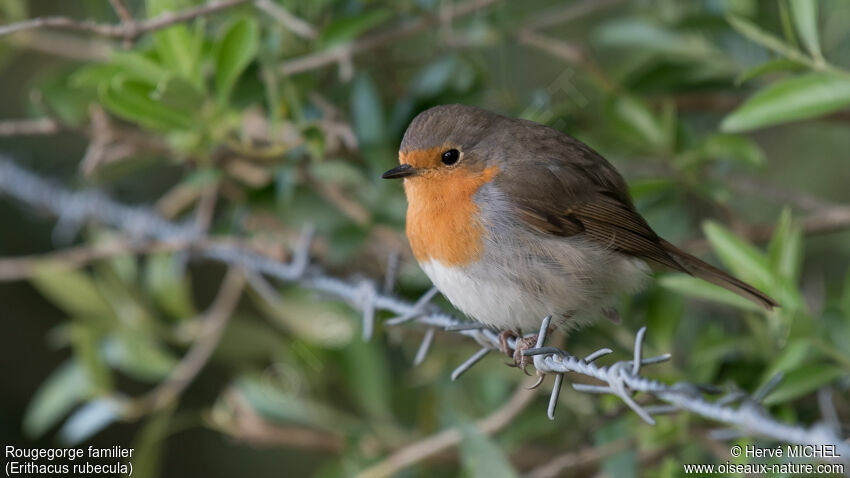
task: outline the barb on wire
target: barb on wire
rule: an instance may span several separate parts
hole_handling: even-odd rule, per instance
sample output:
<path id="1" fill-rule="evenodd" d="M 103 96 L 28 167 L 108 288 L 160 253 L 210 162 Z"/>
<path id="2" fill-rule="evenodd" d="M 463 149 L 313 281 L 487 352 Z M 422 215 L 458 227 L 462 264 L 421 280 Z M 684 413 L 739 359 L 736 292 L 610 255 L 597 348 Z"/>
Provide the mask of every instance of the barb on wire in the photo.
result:
<path id="1" fill-rule="evenodd" d="M 485 347 L 483 347 L 473 355 L 454 370 L 451 375 L 451 380 L 453 381 L 457 380 L 460 376 L 468 370 L 486 356 L 492 349 Z"/>
<path id="2" fill-rule="evenodd" d="M 427 292 L 420 297 L 414 305 L 412 310 L 399 316 L 386 320 L 386 325 L 398 325 L 412 320 L 423 314 L 426 306 L 439 292 L 437 288 L 432 286 Z"/>
<path id="3" fill-rule="evenodd" d="M 534 356 L 534 364 L 539 372 L 558 374 L 550 401 L 549 414 L 553 418 L 554 404 L 561 387 L 560 377 L 569 372 L 577 373 L 597 379 L 607 384 L 600 386 L 595 385 L 573 384 L 575 390 L 616 395 L 649 424 L 655 424 L 651 412 L 659 413 L 686 410 L 712 420 L 738 426 L 746 433 L 755 433 L 789 443 L 811 445 L 834 445 L 841 457 L 847 457 L 850 452 L 850 444 L 844 441 L 825 424 L 817 424 L 809 428 L 782 423 L 770 417 L 760 405 L 758 401 L 781 381 L 781 377 L 775 377 L 749 400 L 745 400 L 736 408 L 729 407 L 729 400 L 708 401 L 703 396 L 699 386 L 682 382 L 669 385 L 639 375 L 640 367 L 669 360 L 669 354 L 647 358 L 642 357 L 642 347 L 646 331 L 644 326 L 637 335 L 633 360 L 617 362 L 607 366 L 599 366 L 584 359 L 579 359 L 562 350 L 552 352 L 550 348 L 528 349 L 524 354 Z M 633 395 L 640 392 L 650 394 L 667 404 L 662 408 L 641 406 L 633 399 Z M 538 345 L 543 346 L 550 321 L 548 316 L 543 322 L 538 337 Z M 734 400 L 740 400 L 740 396 L 736 395 Z M 594 358 L 598 358 L 598 353 L 593 353 Z"/>
<path id="4" fill-rule="evenodd" d="M 429 328 L 426 332 L 424 337 L 416 354 L 413 363 L 415 365 L 419 365 L 423 362 L 426 357 L 429 350 L 432 344 L 435 333 L 435 329 Z"/>
<path id="5" fill-rule="evenodd" d="M 550 320 L 548 316 L 542 323 L 535 348 L 524 351 L 524 355 L 533 357 L 533 363 L 539 373 L 555 375 L 555 383 L 549 400 L 548 415 L 553 418 L 566 373 L 575 373 L 600 380 L 600 385 L 573 384 L 573 390 L 616 395 L 648 423 L 655 423 L 652 414 L 687 411 L 711 420 L 736 427 L 743 433 L 760 435 L 788 443 L 811 445 L 835 445 L 836 453 L 846 460 L 850 455 L 850 444 L 840 438 L 834 426 L 819 424 L 809 427 L 783 423 L 768 415 L 759 402 L 781 378 L 774 378 L 751 398 L 737 390 L 710 402 L 704 395 L 715 390 L 683 382 L 670 385 L 640 375 L 642 367 L 670 360 L 670 354 L 647 358 L 643 356 L 644 327 L 637 335 L 632 359 L 599 366 L 595 361 L 613 352 L 605 347 L 581 359 L 557 348 L 544 346 Z M 254 276 L 260 274 L 285 282 L 296 282 L 301 286 L 346 302 L 364 314 L 364 335 L 373 324 L 376 311 L 387 311 L 399 317 L 414 317 L 409 321 L 427 329 L 414 361 L 418 364 L 423 360 L 433 341 L 435 329 L 449 330 L 473 339 L 481 345 L 480 349 L 451 373 L 454 381 L 493 350 L 499 350 L 498 332 L 435 310 L 423 311 L 423 306 L 437 293 L 429 291 L 414 304 L 381 292 L 372 283 L 352 282 L 329 276 L 308 261 L 312 228 L 306 228 L 289 262 L 282 262 L 235 244 L 212 243 L 209 247 L 188 250 L 192 256 L 220 262 L 243 269 L 254 287 L 263 290 L 268 288 Z M 118 229 L 133 239 L 192 241 L 199 238 L 192 224 L 178 224 L 165 220 L 148 208 L 123 205 L 98 192 L 88 191 L 73 192 L 33 174 L 0 155 L 0 193 L 31 207 L 43 209 L 58 217 L 69 218 L 78 223 L 93 221 Z M 638 393 L 648 394 L 660 400 L 662 406 L 641 406 L 632 397 Z M 508 347 L 516 348 L 516 338 L 508 339 Z"/>
<path id="6" fill-rule="evenodd" d="M 363 312 L 362 321 L 362 337 L 365 342 L 371 339 L 374 331 L 375 314 L 374 297 L 378 293 L 374 284 L 370 281 L 363 281 L 360 285 L 359 289 L 358 306 Z"/>

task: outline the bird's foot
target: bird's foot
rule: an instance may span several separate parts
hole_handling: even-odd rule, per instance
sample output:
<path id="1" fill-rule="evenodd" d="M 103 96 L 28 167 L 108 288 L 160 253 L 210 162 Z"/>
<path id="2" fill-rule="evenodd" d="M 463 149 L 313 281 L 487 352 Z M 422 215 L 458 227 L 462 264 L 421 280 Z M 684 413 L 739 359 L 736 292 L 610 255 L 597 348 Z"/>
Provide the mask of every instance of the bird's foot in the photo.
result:
<path id="1" fill-rule="evenodd" d="M 523 337 L 516 337 L 516 346 L 514 350 L 513 357 L 515 366 L 521 368 L 524 374 L 531 376 L 530 375 L 527 370 L 528 365 L 532 363 L 533 359 L 531 357 L 523 355 L 524 351 L 535 347 L 539 336 L 535 333 L 533 336 Z"/>
<path id="2" fill-rule="evenodd" d="M 499 351 L 509 357 L 513 357 L 513 352 L 511 347 L 509 346 L 508 341 L 511 338 L 517 338 L 521 337 L 521 333 L 518 331 L 504 330 L 498 335 L 499 343 Z"/>
<path id="3" fill-rule="evenodd" d="M 536 334 L 532 336 L 523 337 L 519 331 L 504 330 L 499 335 L 499 350 L 506 355 L 513 358 L 514 364 L 508 363 L 509 366 L 521 368 L 526 375 L 530 375 L 527 370 L 528 365 L 532 363 L 531 357 L 524 356 L 523 352 L 536 346 L 538 336 Z M 509 338 L 514 338 L 516 342 L 516 346 L 512 350 L 508 343 Z"/>

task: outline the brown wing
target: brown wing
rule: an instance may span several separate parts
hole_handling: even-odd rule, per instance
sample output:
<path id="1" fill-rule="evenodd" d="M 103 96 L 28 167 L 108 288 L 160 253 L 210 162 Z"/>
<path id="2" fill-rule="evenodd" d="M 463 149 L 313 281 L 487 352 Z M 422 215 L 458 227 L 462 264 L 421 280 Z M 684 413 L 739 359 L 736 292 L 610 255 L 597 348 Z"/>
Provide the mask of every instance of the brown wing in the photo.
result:
<path id="1" fill-rule="evenodd" d="M 607 161 L 589 148 L 565 135 L 555 141 L 562 147 L 558 152 L 553 151 L 555 145 L 545 149 L 551 152 L 548 158 L 521 160 L 522 166 L 513 168 L 498 177 L 500 188 L 510 196 L 520 218 L 534 229 L 543 233 L 564 236 L 582 234 L 622 253 L 653 261 L 679 271 L 688 272 L 665 248 L 662 241 L 635 209 L 629 197 L 625 181 Z"/>
<path id="2" fill-rule="evenodd" d="M 516 135 L 518 140 L 532 141 L 539 155 L 526 159 L 514 148 L 515 157 L 522 158 L 495 179 L 501 189 L 509 195 L 519 217 L 532 228 L 542 233 L 563 236 L 583 235 L 622 253 L 644 259 L 700 278 L 739 294 L 768 309 L 778 305 L 774 300 L 754 287 L 675 247 L 658 236 L 635 209 L 628 192 L 626 183 L 613 166 L 597 153 L 579 141 L 557 131 L 523 122 Z"/>

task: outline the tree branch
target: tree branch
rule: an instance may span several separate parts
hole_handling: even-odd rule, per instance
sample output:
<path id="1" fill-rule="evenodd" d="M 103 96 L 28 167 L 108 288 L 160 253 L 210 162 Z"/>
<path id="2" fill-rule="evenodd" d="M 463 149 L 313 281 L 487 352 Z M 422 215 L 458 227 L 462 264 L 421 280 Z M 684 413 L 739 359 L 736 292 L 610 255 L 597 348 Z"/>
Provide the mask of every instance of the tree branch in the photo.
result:
<path id="1" fill-rule="evenodd" d="M 54 120 L 50 118 L 42 118 L 38 119 L 27 119 L 5 120 L 0 121 L 0 137 L 24 135 L 47 135 L 59 132 L 61 129 L 60 125 Z"/>
<path id="2" fill-rule="evenodd" d="M 414 464 L 455 446 L 459 444 L 461 439 L 461 432 L 459 428 L 449 428 L 395 451 L 388 457 L 358 474 L 356 478 L 385 478 L 393 476 L 402 470 Z M 483 433 L 489 435 L 496 433 L 512 422 L 534 399 L 536 394 L 526 388 L 526 384 L 520 384 L 508 401 L 490 415 L 476 422 L 476 427 Z"/>
<path id="3" fill-rule="evenodd" d="M 296 425 L 283 425 L 270 423 L 257 413 L 240 393 L 235 390 L 229 390 L 225 395 L 225 400 L 233 410 L 233 417 L 211 418 L 211 424 L 215 429 L 232 437 L 237 440 L 257 445 L 272 446 L 279 446 L 320 451 L 330 453 L 339 453 L 343 451 L 345 444 L 343 439 L 340 435 Z"/>
<path id="4" fill-rule="evenodd" d="M 314 27 L 304 20 L 295 16 L 279 4 L 271 0 L 255 0 L 255 6 L 268 14 L 287 29 L 299 36 L 310 40 L 315 39 L 318 35 Z"/>
<path id="5" fill-rule="evenodd" d="M 172 403 L 186 388 L 203 368 L 219 343 L 227 323 L 231 317 L 241 295 L 245 282 L 245 275 L 235 267 L 231 267 L 228 271 L 213 303 L 200 319 L 201 326 L 193 345 L 185 356 L 174 369 L 169 377 L 150 392 L 132 403 L 131 410 L 135 413 L 141 413 L 162 408 Z"/>
<path id="6" fill-rule="evenodd" d="M 280 71 L 286 75 L 292 75 L 347 61 L 352 57 L 378 47 L 421 32 L 438 25 L 442 21 L 449 21 L 475 12 L 496 3 L 501 0 L 469 0 L 463 3 L 454 5 L 445 16 L 423 17 L 388 31 L 374 34 L 355 41 L 349 44 L 345 44 L 285 61 L 281 64 Z"/>
<path id="7" fill-rule="evenodd" d="M 222 0 L 176 12 L 168 12 L 153 18 L 137 22 L 129 22 L 123 21 L 119 24 L 103 24 L 90 21 L 79 21 L 65 17 L 40 17 L 6 25 L 0 26 L 0 36 L 11 34 L 16 32 L 40 28 L 52 28 L 79 31 L 111 38 L 132 40 L 145 33 L 166 28 L 175 24 L 183 22 L 248 3 L 253 0 Z"/>
<path id="8" fill-rule="evenodd" d="M 537 467 L 525 474 L 525 478 L 556 478 L 560 476 L 567 476 L 567 471 L 576 468 L 580 468 L 595 464 L 611 456 L 626 450 L 635 444 L 631 439 L 622 439 L 600 446 L 592 446 L 576 451 L 571 451 L 557 456 L 548 462 Z"/>

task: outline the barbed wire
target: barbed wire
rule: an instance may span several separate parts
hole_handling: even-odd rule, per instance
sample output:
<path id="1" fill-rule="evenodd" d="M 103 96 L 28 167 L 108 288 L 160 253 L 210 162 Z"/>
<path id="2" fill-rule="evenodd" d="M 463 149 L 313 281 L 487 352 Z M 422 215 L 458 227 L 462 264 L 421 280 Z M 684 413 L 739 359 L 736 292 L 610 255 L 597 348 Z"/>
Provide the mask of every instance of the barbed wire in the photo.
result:
<path id="1" fill-rule="evenodd" d="M 611 349 L 603 348 L 581 359 L 561 349 L 544 346 L 551 318 L 547 317 L 542 322 L 536 346 L 523 354 L 531 357 L 539 374 L 554 374 L 554 385 L 549 399 L 548 416 L 553 419 L 566 373 L 575 373 L 601 381 L 604 385 L 572 384 L 573 389 L 582 392 L 616 395 L 648 424 L 655 424 L 653 414 L 687 411 L 713 421 L 730 425 L 745 434 L 758 435 L 793 444 L 834 447 L 835 456 L 850 464 L 850 445 L 840 437 L 835 427 L 825 423 L 817 423 L 809 427 L 784 423 L 770 416 L 759 402 L 780 380 L 780 376 L 751 396 L 735 391 L 714 400 L 706 399 L 706 388 L 684 382 L 667 384 L 640 375 L 642 367 L 670 360 L 670 355 L 643 357 L 644 326 L 636 335 L 633 359 L 602 366 L 594 362 L 601 357 L 613 353 Z M 258 273 L 286 282 L 296 282 L 301 286 L 345 302 L 362 313 L 364 340 L 372 337 L 377 311 L 388 311 L 396 316 L 383 322 L 389 326 L 414 323 L 427 329 L 413 362 L 421 364 L 428 352 L 437 330 L 448 331 L 472 338 L 482 347 L 450 374 L 454 381 L 500 345 L 498 333 L 477 323 L 458 319 L 440 310 L 430 302 L 438 293 L 434 287 L 412 303 L 385 293 L 386 285 L 380 286 L 369 280 L 345 280 L 327 275 L 317 266 L 310 263 L 309 252 L 313 229 L 307 226 L 302 233 L 289 262 L 283 262 L 236 245 L 198 240 L 200 247 L 186 249 L 194 256 L 240 267 L 254 274 Z M 57 227 L 70 227 L 75 230 L 90 220 L 119 230 L 135 239 L 172 240 L 202 239 L 201 233 L 190 222 L 176 223 L 163 219 L 150 208 L 124 205 L 99 192 L 89 190 L 73 191 L 21 168 L 8 158 L 0 154 L 0 193 L 28 206 L 45 210 L 59 218 Z M 633 398 L 636 393 L 645 393 L 661 401 L 665 405 L 650 407 L 641 406 Z M 508 339 L 510 348 L 516 347 L 516 339 Z"/>

